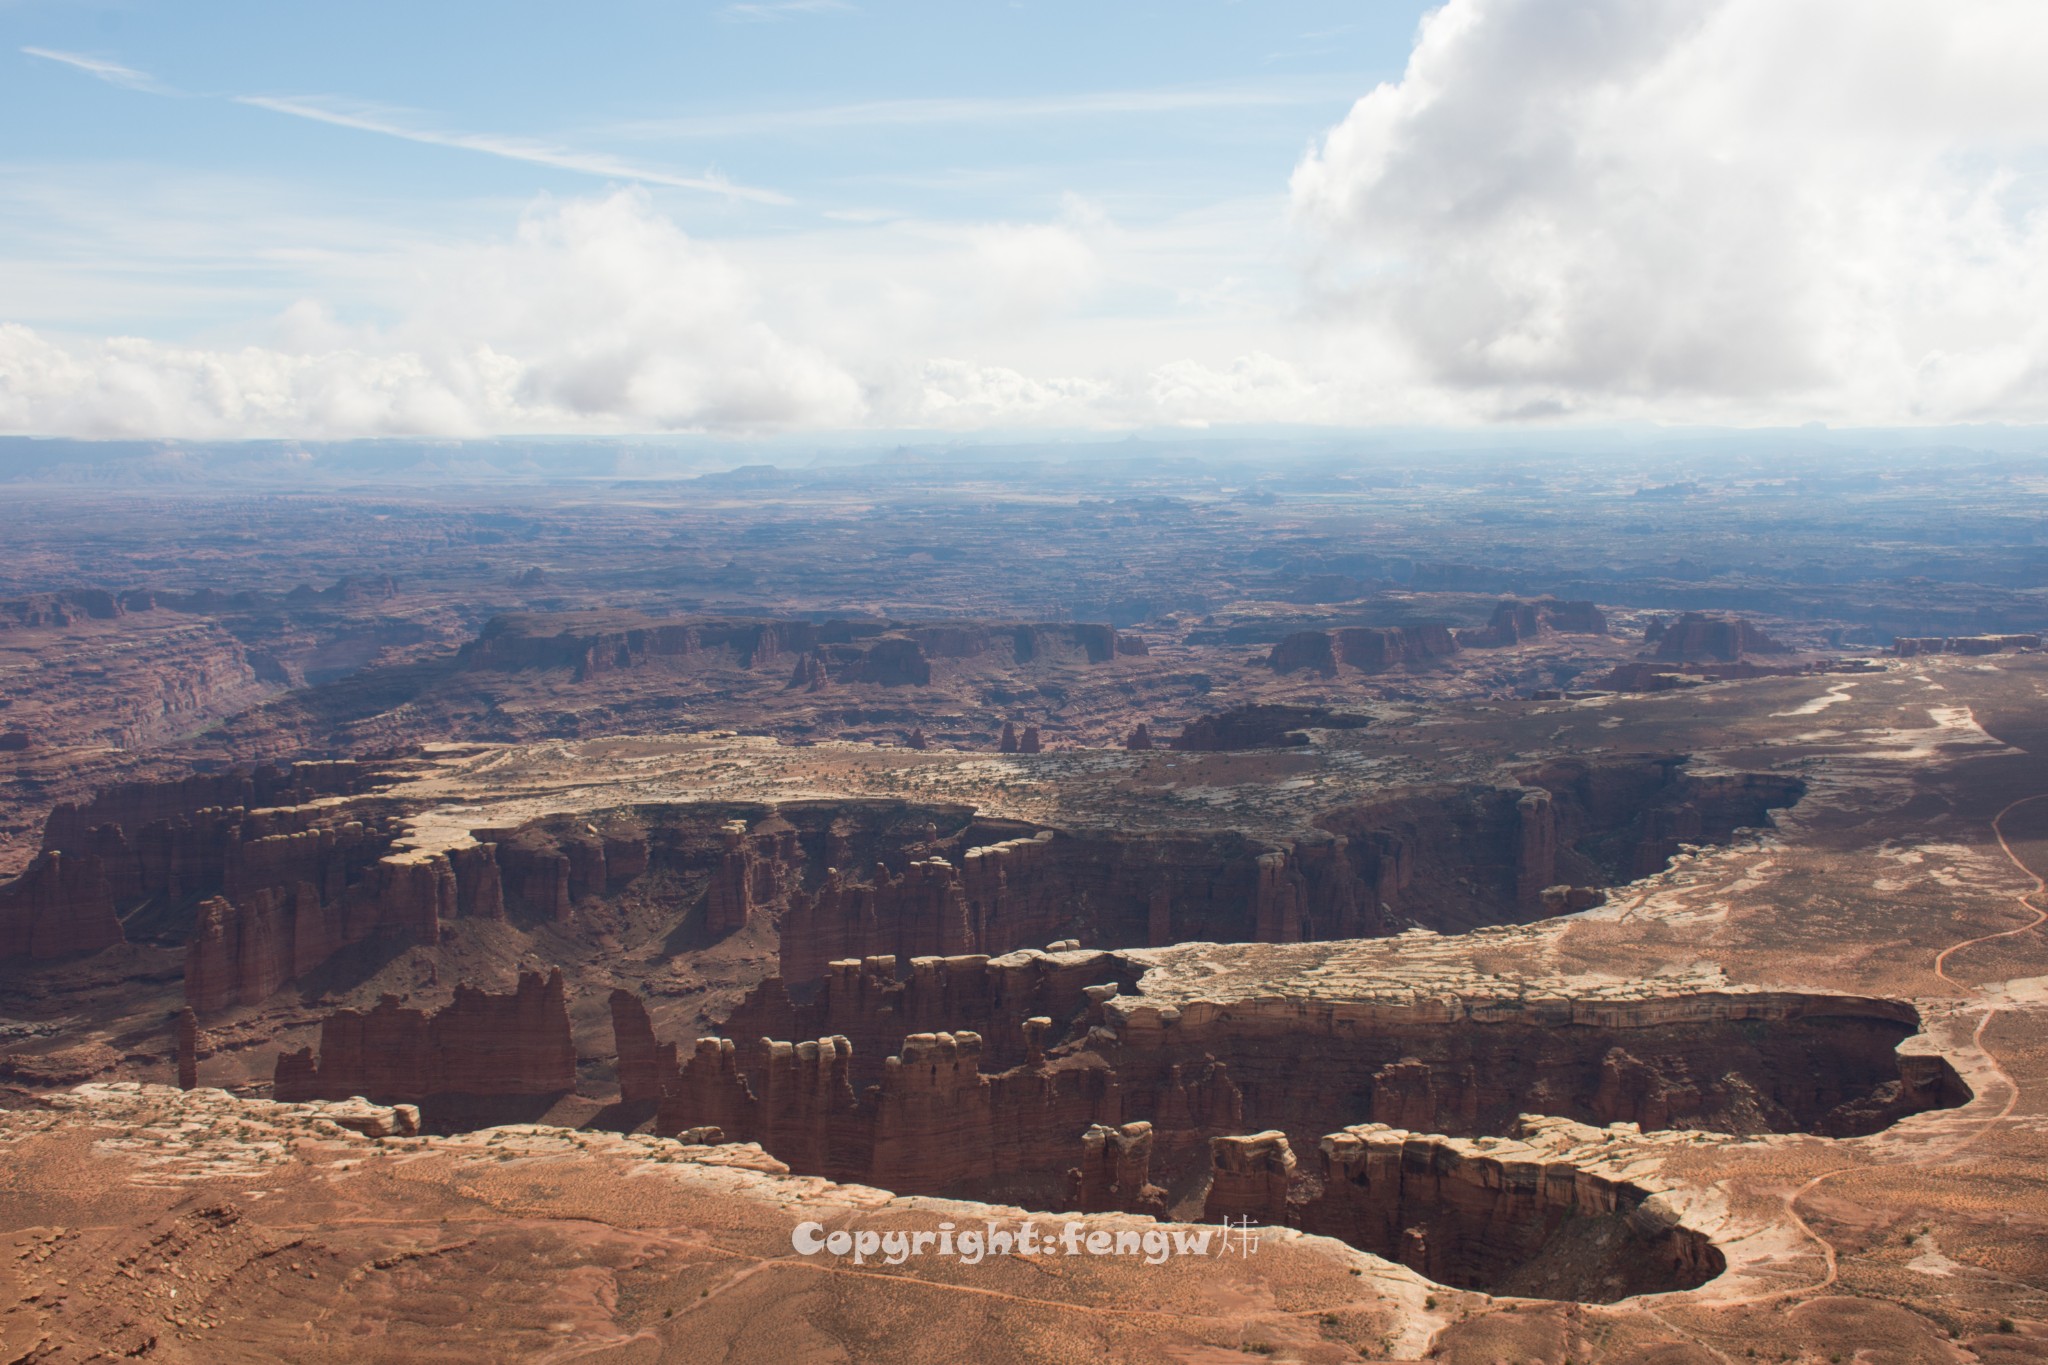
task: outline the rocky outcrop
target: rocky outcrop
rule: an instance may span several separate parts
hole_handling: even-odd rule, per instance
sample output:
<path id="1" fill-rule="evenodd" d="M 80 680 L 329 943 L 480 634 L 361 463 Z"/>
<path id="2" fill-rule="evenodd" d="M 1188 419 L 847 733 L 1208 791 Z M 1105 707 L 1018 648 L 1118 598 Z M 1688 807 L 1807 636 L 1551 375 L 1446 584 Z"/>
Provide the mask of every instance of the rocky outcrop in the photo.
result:
<path id="1" fill-rule="evenodd" d="M 1243 1136 L 1221 1136 L 1210 1139 L 1212 1179 L 1203 1210 L 1205 1222 L 1284 1226 L 1288 1220 L 1288 1195 L 1298 1164 L 1286 1134 L 1270 1130 Z"/>
<path id="2" fill-rule="evenodd" d="M 1143 1213 L 1164 1218 L 1166 1211 L 1166 1191 L 1150 1182 L 1153 1135 L 1151 1123 L 1138 1120 L 1115 1127 L 1094 1123 L 1082 1135 L 1080 1165 L 1068 1172 L 1068 1206 L 1084 1212 L 1120 1212 Z"/>
<path id="3" fill-rule="evenodd" d="M 703 1039 L 662 1098 L 654 1126 L 664 1134 L 715 1124 L 728 1139 L 753 1140 L 796 1170 L 908 1192 L 986 1191 L 1020 1179 L 1047 1201 L 1073 1186 L 1069 1176 L 1075 1139 L 1095 1124 L 1121 1129 L 1121 1096 L 1101 1066 L 1041 1064 L 984 1074 L 982 1037 L 969 1030 L 905 1036 L 896 1054 L 883 1059 L 877 1081 L 856 1090 L 853 1044 L 837 1034 L 800 1044 L 762 1039 L 748 1063 L 729 1040 Z M 1125 1139 L 1124 1171 L 1141 1177 L 1143 1157 L 1134 1134 Z M 1141 1179 L 1132 1188 L 1115 1187 L 1114 1196 L 1145 1204 L 1153 1197 Z"/>
<path id="4" fill-rule="evenodd" d="M 510 614 L 493 618 L 460 653 L 460 667 L 481 670 L 568 669 L 579 681 L 621 671 L 652 667 L 791 667 L 793 686 L 812 687 L 830 682 L 922 686 L 931 683 L 931 660 L 987 658 L 996 664 L 1096 664 L 1147 652 L 1142 639 L 1118 636 L 1110 626 L 1089 624 L 952 622 L 920 623 L 842 620 L 686 619 L 650 618 L 617 611 L 555 614 Z"/>
<path id="5" fill-rule="evenodd" d="M 1531 1125 L 1534 1142 L 1489 1139 L 1482 1143 L 1420 1134 L 1381 1124 L 1355 1126 L 1321 1137 L 1322 1178 L 1315 1192 L 1278 1208 L 1279 1217 L 1256 1219 L 1333 1237 L 1407 1267 L 1436 1282 L 1504 1294 L 1609 1302 L 1636 1294 L 1697 1287 L 1721 1273 L 1727 1261 L 1705 1235 L 1685 1225 L 1673 1209 L 1604 1160 L 1618 1139 L 1625 1147 L 1631 1135 L 1538 1120 Z M 1222 1180 L 1235 1153 L 1218 1152 L 1217 1173 Z M 1254 1184 L 1231 1169 L 1232 1188 Z"/>
<path id="6" fill-rule="evenodd" d="M 967 850 L 957 863 L 938 857 L 913 862 L 899 875 L 878 864 L 869 883 L 854 883 L 831 869 L 816 892 L 793 891 L 783 920 L 781 969 L 784 980 L 806 981 L 821 975 L 827 962 L 890 955 L 905 960 L 922 956 L 948 956 L 1053 941 L 1068 924 L 1073 906 L 1063 897 L 1069 882 L 1053 832 L 1046 831 Z"/>
<path id="7" fill-rule="evenodd" d="M 758 908 L 781 907 L 801 873 L 801 856 L 794 827 L 773 815 L 750 830 L 744 821 L 729 821 L 722 831 L 725 847 L 706 894 L 706 933 L 716 939 L 743 928 Z"/>
<path id="8" fill-rule="evenodd" d="M 1153 750 L 1154 742 L 1147 723 L 1140 722 L 1133 730 L 1127 738 L 1124 746 L 1128 751 L 1143 752 Z"/>
<path id="9" fill-rule="evenodd" d="M 2037 634 L 2015 634 L 1960 637 L 1899 637 L 1894 640 L 1889 652 L 1898 657 L 1913 657 L 1929 654 L 1987 655 L 2012 651 L 2041 649 L 2043 636 Z"/>
<path id="10" fill-rule="evenodd" d="M 52 850 L 38 855 L 19 877 L 0 885 L 0 959 L 15 957 L 46 959 L 97 951 L 126 941 L 102 859 L 90 853 L 67 854 Z"/>
<path id="11" fill-rule="evenodd" d="M 1687 611 L 1674 622 L 1657 621 L 1647 628 L 1644 643 L 1655 646 L 1655 658 L 1665 661 L 1738 662 L 1748 656 L 1790 653 L 1789 647 L 1775 640 L 1746 618 Z"/>
<path id="12" fill-rule="evenodd" d="M 180 1010 L 175 1022 L 175 1054 L 179 1089 L 188 1091 L 197 1087 L 198 1024 L 194 1011 L 188 1006 Z"/>
<path id="13" fill-rule="evenodd" d="M 854 1048 L 857 1081 L 864 1086 L 879 1080 L 881 1061 L 907 1034 L 968 1029 L 984 1039 L 984 1062 L 999 1069 L 1030 1062 L 1034 1045 L 1039 1052 L 1087 1029 L 1091 1015 L 1099 1019 L 1101 992 L 1132 987 L 1143 969 L 1108 952 L 1076 951 L 1059 953 L 1025 952 L 992 959 L 982 955 L 914 958 L 902 963 L 892 955 L 834 962 L 801 1000 L 792 998 L 782 979 L 772 979 L 753 990 L 721 1028 L 749 1048 L 761 1037 L 845 1036 Z"/>
<path id="14" fill-rule="evenodd" d="M 609 1001 L 617 1058 L 617 1076 L 622 1102 L 631 1105 L 658 1103 L 667 1091 L 681 1081 L 675 1043 L 657 1043 L 649 1015 L 639 996 L 628 990 L 614 989 Z"/>
<path id="15" fill-rule="evenodd" d="M 1039 726 L 1027 726 L 1018 738 L 1017 751 L 1021 754 L 1035 754 L 1042 752 L 1042 742 Z"/>
<path id="16" fill-rule="evenodd" d="M 387 995 L 370 1011 L 341 1010 L 323 1021 L 318 1056 L 310 1048 L 278 1057 L 274 1093 L 279 1100 L 343 1099 L 358 1095 L 378 1102 L 419 1101 L 442 1096 L 543 1096 L 565 1093 L 575 1086 L 575 1059 L 562 974 L 558 968 L 547 975 L 524 973 L 511 994 L 490 994 L 466 984 L 457 987 L 451 1004 L 432 1012 L 402 1006 L 397 997 Z"/>
<path id="17" fill-rule="evenodd" d="M 1564 760 L 1515 773 L 1519 787 L 1414 790 L 1398 799 L 1326 812 L 1318 822 L 1345 840 L 1342 851 L 1365 902 L 1391 916 L 1447 931 L 1559 913 L 1547 893 L 1562 886 L 1565 901 L 1584 908 L 1593 892 L 1660 871 L 1684 844 L 1726 844 L 1739 830 L 1769 827 L 1771 811 L 1794 804 L 1806 789 L 1799 779 L 1772 773 L 1693 776 L 1680 755 L 1636 755 L 1593 760 Z"/>
<path id="18" fill-rule="evenodd" d="M 1335 1126 L 1369 1119 L 1460 1135 L 1505 1132 L 1522 1113 L 1542 1113 L 1584 1121 L 1739 1133 L 1875 1131 L 1902 1113 L 1951 1106 L 1967 1094 L 1952 1071 L 1906 1046 L 1918 1023 L 1910 1007 L 1884 1000 L 1771 993 L 1706 993 L 1655 1000 L 1596 1002 L 1305 1003 L 1284 999 L 1149 1004 L 1143 995 L 1105 1000 L 1100 1028 L 1114 1039 L 1086 1034 L 1075 1047 L 1101 1046 L 1127 1096 L 1145 1096 L 1166 1084 L 1171 1070 L 1222 1064 L 1242 1096 L 1245 1123 L 1286 1133 L 1300 1149 Z M 1153 1119 L 1162 1143 L 1174 1138 L 1171 1127 L 1137 1101 L 1129 1114 Z"/>
<path id="19" fill-rule="evenodd" d="M 1536 641 L 1554 633 L 1607 634 L 1605 614 L 1592 601 L 1560 601 L 1551 597 L 1533 600 L 1505 599 L 1497 605 L 1486 627 L 1456 632 L 1458 643 L 1465 647 L 1501 647 Z"/>
<path id="20" fill-rule="evenodd" d="M 238 878 L 235 900 L 214 896 L 200 905 L 186 951 L 186 1002 L 202 1013 L 259 1003 L 288 982 L 303 977 L 345 947 L 377 938 L 395 946 L 438 943 L 441 923 L 458 915 L 459 884 L 451 862 L 444 854 L 387 856 L 366 867 L 352 884 L 324 855 L 337 847 L 330 831 L 304 831 L 319 837 L 286 836 L 285 843 L 308 856 L 306 863 L 265 867 L 264 877 L 283 877 L 297 870 L 327 877 L 249 886 Z M 272 849 L 263 856 L 266 863 L 283 850 Z"/>
<path id="21" fill-rule="evenodd" d="M 1267 663 L 1279 674 L 1308 670 L 1335 677 L 1342 667 L 1365 673 L 1381 673 L 1400 667 L 1420 665 L 1457 653 L 1458 643 L 1448 627 L 1437 622 L 1395 627 L 1342 627 L 1333 629 L 1296 632 L 1283 638 L 1272 650 Z"/>
<path id="22" fill-rule="evenodd" d="M 1190 722 L 1168 746 L 1176 751 L 1219 752 L 1274 747 L 1306 747 L 1311 741 L 1307 731 L 1317 729 L 1347 730 L 1364 728 L 1370 724 L 1370 717 L 1332 711 L 1327 708 L 1280 704 L 1246 704 Z"/>
<path id="23" fill-rule="evenodd" d="M 998 743 L 998 752 L 1006 754 L 1013 754 L 1019 751 L 1019 737 L 1014 723 L 1005 721 Z"/>

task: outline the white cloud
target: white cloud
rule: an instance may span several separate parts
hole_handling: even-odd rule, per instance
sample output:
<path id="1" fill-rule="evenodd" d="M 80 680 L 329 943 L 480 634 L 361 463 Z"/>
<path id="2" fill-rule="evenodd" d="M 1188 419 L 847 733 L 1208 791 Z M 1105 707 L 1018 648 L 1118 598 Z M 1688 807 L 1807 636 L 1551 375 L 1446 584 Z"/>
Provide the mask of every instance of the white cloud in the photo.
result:
<path id="1" fill-rule="evenodd" d="M 171 93 L 146 73 L 113 61 L 84 55 L 32 46 L 25 46 L 19 49 L 24 54 L 68 66 L 108 83 L 125 88 L 152 93 Z"/>
<path id="2" fill-rule="evenodd" d="M 722 255 L 691 240 L 650 209 L 643 193 L 627 191 L 601 199 L 544 204 L 526 217 L 511 240 L 441 248 L 416 259 L 402 318 L 387 327 L 343 326 L 316 300 L 294 305 L 273 323 L 271 346 L 212 350 L 129 338 L 65 345 L 18 325 L 0 326 L 0 430 L 97 436 L 340 436 L 398 434 L 473 435 L 502 431 L 738 430 L 857 425 L 865 414 L 860 385 L 835 361 L 777 331 L 749 278 Z"/>
<path id="3" fill-rule="evenodd" d="M 713 243 L 685 236 L 642 189 L 537 204 L 507 237 L 454 227 L 377 242 L 275 213 L 134 212 L 131 194 L 107 220 L 43 212 L 53 201 L 0 193 L 0 217 L 57 223 L 44 239 L 13 233 L 0 281 L 18 311 L 0 334 L 0 430 L 99 435 L 313 436 L 928 426 L 1063 427 L 1296 422 L 1342 424 L 1639 417 L 1682 422 L 2048 420 L 2048 97 L 2048 9 L 2027 0 L 1451 0 L 1426 21 L 1404 78 L 1369 93 L 1295 168 L 1289 201 L 1249 195 L 1170 218 L 1125 222 L 1075 197 L 1047 219 L 967 223 L 893 214 L 824 215 Z M 160 277 L 214 290 L 213 344 L 79 339 L 19 322 L 163 315 L 183 294 L 132 315 L 116 311 L 154 260 Z M 269 101 L 296 116 L 658 185 L 730 187 L 491 135 L 423 133 L 397 114 L 317 102 Z"/>
<path id="4" fill-rule="evenodd" d="M 2048 221 L 2041 172 L 2048 163 L 2048 10 L 2029 0 L 1453 0 L 1427 19 L 1403 80 L 1367 94 L 1294 174 L 1294 205 L 1322 251 L 1313 298 L 1325 313 L 1392 340 L 1413 382 L 1465 392 L 1478 410 L 1505 413 L 1543 405 L 1575 412 L 1831 418 L 1868 422 L 2048 415 L 2039 376 L 2048 351 Z"/>
<path id="5" fill-rule="evenodd" d="M 1326 77 L 1267 83 L 1145 88 L 1052 95 L 911 98 L 634 121 L 614 125 L 609 131 L 622 136 L 650 139 L 683 138 L 720 138 L 865 126 L 956 126 L 969 123 L 1024 124 L 1066 119 L 1090 120 L 1114 117 L 1169 116 L 1216 111 L 1327 105 L 1350 94 L 1348 89 L 1334 87 Z"/>
<path id="6" fill-rule="evenodd" d="M 793 201 L 778 192 L 735 184 L 717 175 L 690 176 L 638 165 L 605 154 L 565 149 L 527 139 L 488 133 L 446 132 L 410 127 L 391 111 L 344 105 L 315 97 L 236 96 L 234 102 L 295 117 L 422 144 L 452 148 L 589 175 L 662 186 L 705 191 L 759 203 L 786 205 Z"/>

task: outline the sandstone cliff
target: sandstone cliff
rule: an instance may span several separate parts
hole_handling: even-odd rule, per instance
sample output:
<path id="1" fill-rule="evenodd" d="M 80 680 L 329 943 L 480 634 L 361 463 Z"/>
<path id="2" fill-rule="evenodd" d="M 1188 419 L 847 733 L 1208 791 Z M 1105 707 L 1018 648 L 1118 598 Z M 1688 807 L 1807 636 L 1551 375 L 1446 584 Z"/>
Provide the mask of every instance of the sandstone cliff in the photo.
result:
<path id="1" fill-rule="evenodd" d="M 575 1059 L 562 975 L 558 968 L 547 975 L 523 973 L 513 994 L 489 994 L 468 985 L 457 986 L 452 1003 L 431 1013 L 402 1006 L 396 997 L 386 996 L 368 1013 L 342 1009 L 323 1021 L 318 1057 L 311 1048 L 278 1057 L 274 1096 L 280 1100 L 339 1099 L 360 1096 L 380 1102 L 419 1101 L 440 1096 L 546 1096 L 567 1092 L 575 1086 Z"/>
<path id="2" fill-rule="evenodd" d="M 1775 640 L 1746 618 L 1694 612 L 1686 612 L 1675 621 L 1653 623 L 1646 632 L 1645 643 L 1655 645 L 1655 658 L 1668 661 L 1737 662 L 1748 656 L 1788 653 L 1790 648 Z"/>
<path id="3" fill-rule="evenodd" d="M 1397 627 L 1348 627 L 1297 632 L 1287 636 L 1274 646 L 1268 661 L 1273 670 L 1284 674 L 1309 669 L 1334 678 L 1342 667 L 1366 673 L 1384 672 L 1398 667 L 1419 665 L 1457 653 L 1458 643 L 1448 627 L 1437 622 Z"/>

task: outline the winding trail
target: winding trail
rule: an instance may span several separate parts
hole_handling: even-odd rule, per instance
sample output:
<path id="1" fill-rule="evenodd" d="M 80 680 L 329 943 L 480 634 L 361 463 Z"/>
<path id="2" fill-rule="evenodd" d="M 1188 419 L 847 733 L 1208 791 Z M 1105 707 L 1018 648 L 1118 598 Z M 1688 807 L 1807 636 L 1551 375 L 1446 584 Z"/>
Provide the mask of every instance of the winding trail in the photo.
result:
<path id="1" fill-rule="evenodd" d="M 1866 1163 L 1854 1163 L 1825 1170 L 1785 1196 L 1782 1204 L 1787 1217 L 1821 1250 L 1826 1267 L 1822 1278 L 1809 1285 L 1698 1303 L 1697 1308 L 1726 1309 L 1809 1296 L 1833 1287 L 1839 1277 L 1838 1252 L 1831 1241 L 1814 1229 L 1799 1212 L 1798 1203 L 1828 1180 L 1849 1172 L 1876 1168 Z M 2048 891 L 2048 882 L 2014 851 L 2004 832 L 2003 821 L 2014 809 L 2032 802 L 2048 800 L 2048 793 L 2039 793 L 2010 802 L 1992 818 L 1991 829 L 2005 857 L 2033 882 L 2033 889 L 2015 897 L 2034 917 L 2027 925 L 1963 940 L 1944 948 L 1934 958 L 1933 969 L 1935 976 L 1966 993 L 1976 989 L 1956 980 L 1946 970 L 1950 957 L 1975 945 L 2032 932 L 2048 922 L 2048 910 L 2035 902 Z M 1989 1024 L 2002 1012 L 1998 1005 L 1985 1010 L 1972 1033 L 1972 1045 L 1987 1061 L 2007 1092 L 1999 1112 L 1984 1119 L 1952 1145 L 1937 1155 L 1914 1158 L 1898 1164 L 1911 1168 L 1925 1168 L 1949 1161 L 2009 1118 L 2019 1099 L 2020 1088 L 1982 1043 Z M 1657 1320 L 1726 1360 L 1724 1354 L 1653 1312 Z"/>

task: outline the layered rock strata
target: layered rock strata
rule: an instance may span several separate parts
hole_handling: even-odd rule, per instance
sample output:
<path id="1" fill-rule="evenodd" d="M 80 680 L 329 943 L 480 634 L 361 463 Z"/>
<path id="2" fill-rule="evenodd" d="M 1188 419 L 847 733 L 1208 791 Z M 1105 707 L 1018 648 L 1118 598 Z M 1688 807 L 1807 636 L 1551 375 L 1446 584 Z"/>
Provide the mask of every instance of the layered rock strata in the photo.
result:
<path id="1" fill-rule="evenodd" d="M 1380 1123 L 1348 1127 L 1320 1138 L 1321 1180 L 1297 1182 L 1296 1161 L 1285 1136 L 1274 1132 L 1214 1139 L 1206 1217 L 1292 1227 L 1327 1236 L 1407 1266 L 1438 1283 L 1502 1294 L 1607 1302 L 1637 1294 L 1693 1288 L 1721 1274 L 1727 1261 L 1706 1235 L 1684 1224 L 1681 1212 L 1660 1196 L 1661 1182 L 1644 1175 L 1640 1136 L 1633 1128 L 1601 1130 L 1553 1119 L 1530 1119 L 1520 1139 L 1461 1139 L 1416 1133 Z"/>
<path id="2" fill-rule="evenodd" d="M 575 1058 L 562 974 L 558 968 L 547 975 L 524 973 L 511 994 L 491 994 L 465 984 L 457 987 L 451 1004 L 432 1012 L 407 1007 L 388 994 L 370 1011 L 341 1010 L 323 1021 L 318 1055 L 310 1048 L 278 1056 L 273 1094 L 280 1100 L 343 1099 L 357 1095 L 379 1102 L 418 1102 L 445 1096 L 496 1097 L 554 1096 L 575 1088 Z"/>
<path id="3" fill-rule="evenodd" d="M 1438 622 L 1396 627 L 1351 627 L 1295 632 L 1283 638 L 1273 647 L 1267 662 L 1275 672 L 1286 673 L 1308 670 L 1335 677 L 1343 667 L 1364 673 L 1380 673 L 1401 667 L 1425 664 L 1456 653 L 1459 645 L 1449 627 Z"/>
<path id="4" fill-rule="evenodd" d="M 1121 655 L 1145 655 L 1144 641 L 1099 624 L 948 622 L 918 623 L 843 620 L 663 619 L 602 612 L 558 615 L 516 614 L 494 617 L 461 653 L 461 666 L 481 670 L 571 669 L 578 679 L 643 667 L 732 666 L 794 668 L 793 681 L 803 685 L 827 682 L 929 685 L 932 661 L 991 656 L 1005 663 L 1106 663 Z"/>

